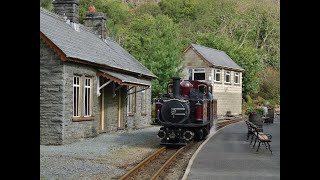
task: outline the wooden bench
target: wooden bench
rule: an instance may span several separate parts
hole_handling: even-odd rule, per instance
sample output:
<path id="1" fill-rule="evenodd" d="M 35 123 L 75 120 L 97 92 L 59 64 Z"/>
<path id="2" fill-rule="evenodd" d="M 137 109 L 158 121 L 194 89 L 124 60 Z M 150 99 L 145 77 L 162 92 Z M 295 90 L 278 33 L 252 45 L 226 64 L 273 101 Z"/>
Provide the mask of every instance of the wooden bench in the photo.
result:
<path id="1" fill-rule="evenodd" d="M 261 131 L 257 126 L 252 123 L 248 121 L 245 121 L 247 125 L 248 129 L 247 136 L 247 140 L 248 140 L 250 135 L 252 135 L 251 141 L 250 144 L 251 145 L 253 141 L 254 136 L 255 137 L 255 141 L 253 145 L 253 148 L 255 148 L 256 143 L 258 140 L 258 147 L 256 151 L 257 153 L 258 151 L 261 143 L 265 145 L 266 149 L 269 149 L 272 155 L 272 150 L 271 150 L 269 142 L 271 142 L 271 140 L 272 136 L 270 134 L 266 134 L 262 132 Z"/>

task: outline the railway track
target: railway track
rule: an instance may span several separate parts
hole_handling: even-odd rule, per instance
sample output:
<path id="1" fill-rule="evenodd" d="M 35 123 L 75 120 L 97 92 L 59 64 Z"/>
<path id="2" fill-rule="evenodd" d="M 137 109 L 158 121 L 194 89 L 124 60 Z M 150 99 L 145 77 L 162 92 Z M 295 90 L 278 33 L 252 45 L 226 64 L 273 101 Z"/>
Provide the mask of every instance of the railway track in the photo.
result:
<path id="1" fill-rule="evenodd" d="M 240 118 L 236 118 L 238 119 L 226 120 L 218 121 L 216 126 L 216 130 L 221 129 L 223 127 L 227 126 L 227 125 L 242 121 L 244 119 Z"/>
<path id="2" fill-rule="evenodd" d="M 162 147 L 142 161 L 132 169 L 126 173 L 126 174 L 119 178 L 119 180 L 131 180 L 135 179 L 144 180 L 149 180 L 162 179 L 160 174 L 164 174 L 165 169 L 168 169 L 168 167 L 185 148 L 186 150 L 188 146 L 192 146 L 192 143 L 191 143 L 186 146 L 185 146 L 178 148 Z M 230 124 L 242 121 L 242 118 L 238 118 L 240 119 L 226 120 L 218 121 L 216 127 L 216 131 L 217 130 Z M 190 156 L 191 157 L 193 153 L 191 153 Z M 181 175 L 183 175 L 183 172 L 181 172 Z M 186 163 L 185 167 L 188 164 Z M 179 163 L 179 159 L 178 162 L 176 163 Z"/>
<path id="3" fill-rule="evenodd" d="M 173 160 L 179 155 L 186 146 L 182 146 L 184 147 L 177 148 L 163 147 L 159 149 L 141 162 L 136 166 L 121 177 L 120 176 L 119 180 L 137 179 L 141 180 L 143 179 L 154 180 L 159 178 L 159 177 Z"/>

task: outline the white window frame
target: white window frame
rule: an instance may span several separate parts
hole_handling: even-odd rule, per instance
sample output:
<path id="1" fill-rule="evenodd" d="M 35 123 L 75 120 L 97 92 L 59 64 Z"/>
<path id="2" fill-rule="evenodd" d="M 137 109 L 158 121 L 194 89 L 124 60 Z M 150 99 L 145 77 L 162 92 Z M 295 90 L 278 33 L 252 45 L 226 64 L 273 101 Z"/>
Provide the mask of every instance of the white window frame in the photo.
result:
<path id="1" fill-rule="evenodd" d="M 205 68 L 195 68 L 190 70 L 193 70 L 191 71 L 192 75 L 192 80 L 195 80 L 194 78 L 194 74 L 199 73 L 204 73 L 204 77 L 205 77 L 203 80 L 197 80 L 198 81 L 205 81 L 206 80 L 206 75 Z"/>
<path id="2" fill-rule="evenodd" d="M 92 114 L 92 78 L 88 77 L 85 77 L 84 80 L 83 102 L 83 106 L 84 112 L 83 110 L 84 116 L 85 117 L 90 117 Z"/>
<path id="3" fill-rule="evenodd" d="M 234 84 L 240 84 L 240 73 L 238 72 L 234 72 L 234 79 Z M 238 80 L 238 82 L 235 81 L 237 78 Z"/>
<path id="4" fill-rule="evenodd" d="M 221 82 L 221 74 L 222 70 L 220 69 L 214 69 L 214 82 Z M 218 73 L 220 76 L 220 77 L 219 81 L 215 80 L 218 79 L 216 77 Z M 220 72 L 217 72 L 218 71 Z"/>
<path id="5" fill-rule="evenodd" d="M 225 74 L 224 78 L 224 82 L 227 83 L 231 83 L 231 71 L 225 71 L 225 73 L 223 74 Z M 227 74 L 229 77 L 229 81 L 225 81 L 227 80 Z"/>
<path id="6" fill-rule="evenodd" d="M 81 114 L 79 110 L 80 104 L 80 80 L 81 78 L 82 77 L 74 75 L 76 76 L 73 76 L 73 117 L 80 117 L 80 113 Z M 79 91 L 75 91 L 76 88 Z M 76 102 L 74 102 L 75 100 L 76 98 Z M 77 98 L 74 97 L 77 96 Z"/>
<path id="7" fill-rule="evenodd" d="M 147 103 L 146 98 L 147 100 L 146 96 L 147 98 L 146 94 L 146 90 L 142 90 L 144 91 L 141 91 L 141 114 L 146 114 L 146 101 Z"/>

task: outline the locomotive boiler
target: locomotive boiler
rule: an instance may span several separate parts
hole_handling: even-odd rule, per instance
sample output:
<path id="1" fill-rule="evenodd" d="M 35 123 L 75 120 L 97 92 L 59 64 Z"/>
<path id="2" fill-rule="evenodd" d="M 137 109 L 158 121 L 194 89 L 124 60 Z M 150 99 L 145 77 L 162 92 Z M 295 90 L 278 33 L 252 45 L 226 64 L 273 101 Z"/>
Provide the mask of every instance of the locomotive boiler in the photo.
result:
<path id="1" fill-rule="evenodd" d="M 162 126 L 158 132 L 158 136 L 161 140 L 161 145 L 185 145 L 194 139 L 197 140 L 203 140 L 210 132 L 213 125 L 214 119 L 216 119 L 216 102 L 213 98 L 212 91 L 212 86 L 200 81 L 181 80 L 180 78 L 175 77 L 172 82 L 167 84 L 167 94 L 163 95 L 161 98 L 155 99 L 156 123 Z"/>

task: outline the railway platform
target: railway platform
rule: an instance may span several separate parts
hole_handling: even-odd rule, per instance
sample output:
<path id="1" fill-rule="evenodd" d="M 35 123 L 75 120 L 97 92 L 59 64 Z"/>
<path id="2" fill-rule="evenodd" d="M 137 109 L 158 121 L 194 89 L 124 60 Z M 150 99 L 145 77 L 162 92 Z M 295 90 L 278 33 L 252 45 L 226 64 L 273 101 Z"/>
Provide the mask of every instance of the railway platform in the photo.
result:
<path id="1" fill-rule="evenodd" d="M 262 144 L 258 152 L 256 152 L 257 144 L 254 150 L 250 144 L 251 136 L 248 141 L 246 139 L 247 127 L 244 121 L 229 125 L 219 130 L 207 139 L 194 155 L 191 159 L 182 180 L 207 180 L 211 179 L 218 180 L 265 180 L 280 180 L 280 117 L 274 118 L 274 123 L 269 124 L 265 123 L 263 127 L 263 132 L 272 135 L 272 142 L 270 143 L 273 154 L 263 145 Z"/>

